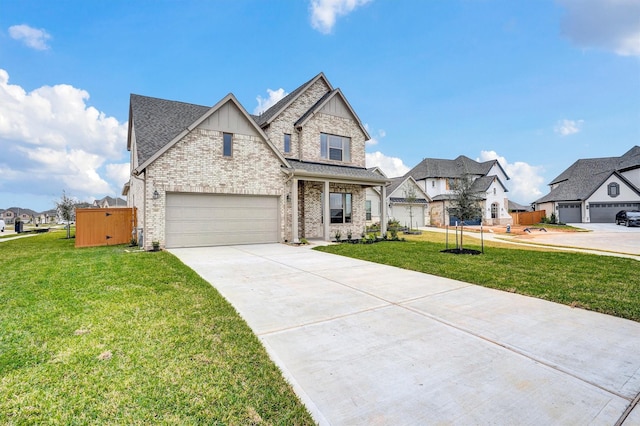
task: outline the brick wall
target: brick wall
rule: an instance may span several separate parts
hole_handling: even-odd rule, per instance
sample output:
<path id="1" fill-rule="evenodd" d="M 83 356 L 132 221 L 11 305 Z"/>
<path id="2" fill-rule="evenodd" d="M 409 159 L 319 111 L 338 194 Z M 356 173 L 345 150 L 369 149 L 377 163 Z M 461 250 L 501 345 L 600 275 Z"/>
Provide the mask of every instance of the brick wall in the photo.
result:
<path id="1" fill-rule="evenodd" d="M 282 196 L 284 192 L 285 175 L 280 167 L 281 163 L 260 137 L 246 135 L 234 134 L 232 157 L 222 157 L 223 132 L 201 129 L 195 129 L 165 153 L 147 168 L 146 178 L 145 239 L 145 247 L 150 247 L 151 241 L 158 240 L 163 247 L 165 239 L 165 201 L 167 192 L 210 193 L 252 195 L 273 195 Z M 281 197 L 281 204 L 280 208 L 281 238 L 284 239 L 284 197 Z M 154 201 L 152 193 L 157 190 L 160 197 Z"/>

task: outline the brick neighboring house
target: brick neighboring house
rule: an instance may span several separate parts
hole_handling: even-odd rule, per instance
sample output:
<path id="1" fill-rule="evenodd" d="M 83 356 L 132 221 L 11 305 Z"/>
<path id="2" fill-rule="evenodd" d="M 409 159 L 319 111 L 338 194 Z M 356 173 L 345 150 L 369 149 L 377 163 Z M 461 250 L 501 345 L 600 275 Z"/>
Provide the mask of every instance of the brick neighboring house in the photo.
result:
<path id="1" fill-rule="evenodd" d="M 301 238 L 321 238 L 328 241 L 338 229 L 344 236 L 350 228 L 355 234 L 365 227 L 365 188 L 378 186 L 383 194 L 388 178 L 365 168 L 365 143 L 370 137 L 341 90 L 333 87 L 321 72 L 293 91 L 259 116 L 250 115 L 232 94 L 227 95 L 212 107 L 202 106 L 131 94 L 127 148 L 130 152 L 131 176 L 123 191 L 129 206 L 138 207 L 138 221 L 146 249 L 156 240 L 164 247 L 183 247 L 291 241 L 296 242 Z"/>
<path id="2" fill-rule="evenodd" d="M 472 190 L 478 194 L 482 200 L 483 215 L 474 220 L 464 222 L 467 224 L 504 225 L 513 223 L 509 212 L 507 190 L 503 182 L 510 179 L 497 160 L 478 162 L 462 155 L 453 160 L 429 158 L 425 158 L 405 175 L 413 177 L 418 184 L 431 200 L 429 204 L 429 218 L 432 226 L 454 225 L 458 219 L 449 215 L 447 209 L 455 195 L 453 190 L 458 179 L 468 176 L 473 180 Z"/>
<path id="3" fill-rule="evenodd" d="M 583 159 L 579 159 L 557 177 L 549 184 L 550 192 L 534 202 L 536 210 L 545 210 L 547 217 L 554 213 L 560 223 L 614 223 L 616 213 L 621 210 L 640 210 L 640 146 L 635 146 L 620 157 L 610 157 Z"/>

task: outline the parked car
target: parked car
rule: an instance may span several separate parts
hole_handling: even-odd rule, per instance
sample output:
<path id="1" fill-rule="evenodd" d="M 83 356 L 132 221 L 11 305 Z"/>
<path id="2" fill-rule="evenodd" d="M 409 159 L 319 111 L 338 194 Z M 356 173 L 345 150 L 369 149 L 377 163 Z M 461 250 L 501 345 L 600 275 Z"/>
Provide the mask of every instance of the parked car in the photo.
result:
<path id="1" fill-rule="evenodd" d="M 640 211 L 635 210 L 633 211 L 628 211 L 622 210 L 616 214 L 616 218 L 615 219 L 616 225 L 625 224 L 627 227 L 632 226 L 640 226 Z"/>

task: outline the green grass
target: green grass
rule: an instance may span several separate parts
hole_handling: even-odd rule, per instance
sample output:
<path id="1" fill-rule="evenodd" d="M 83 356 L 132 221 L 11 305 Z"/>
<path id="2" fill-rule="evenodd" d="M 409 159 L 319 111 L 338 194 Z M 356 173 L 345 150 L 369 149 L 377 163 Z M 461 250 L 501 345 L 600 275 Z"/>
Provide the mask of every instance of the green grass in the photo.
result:
<path id="1" fill-rule="evenodd" d="M 439 252 L 444 249 L 444 234 L 427 233 L 404 242 L 383 242 L 371 245 L 346 244 L 317 247 L 318 250 L 366 260 L 459 280 L 492 288 L 518 293 L 633 320 L 640 321 L 640 264 L 637 260 L 596 255 L 551 251 L 545 251 L 539 247 L 534 249 L 509 248 L 506 244 L 486 242 L 484 255 L 457 255 Z M 465 233 L 465 248 L 480 249 L 478 241 Z"/>
<path id="2" fill-rule="evenodd" d="M 313 424 L 312 419 L 248 326 L 214 288 L 168 253 L 127 253 L 124 246 L 78 249 L 73 248 L 74 241 L 64 239 L 65 231 L 0 243 L 0 424 Z"/>

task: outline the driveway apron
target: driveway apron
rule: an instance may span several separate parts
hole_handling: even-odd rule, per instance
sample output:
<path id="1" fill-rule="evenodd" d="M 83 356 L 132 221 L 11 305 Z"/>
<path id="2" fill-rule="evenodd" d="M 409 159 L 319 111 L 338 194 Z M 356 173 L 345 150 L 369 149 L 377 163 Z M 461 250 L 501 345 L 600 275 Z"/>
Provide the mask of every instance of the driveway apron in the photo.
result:
<path id="1" fill-rule="evenodd" d="M 239 312 L 263 343 L 269 353 L 319 424 L 338 425 L 489 424 L 539 425 L 544 424 L 640 424 L 640 323 L 439 277 L 282 244 L 174 249 L 170 251 L 214 286 Z"/>

